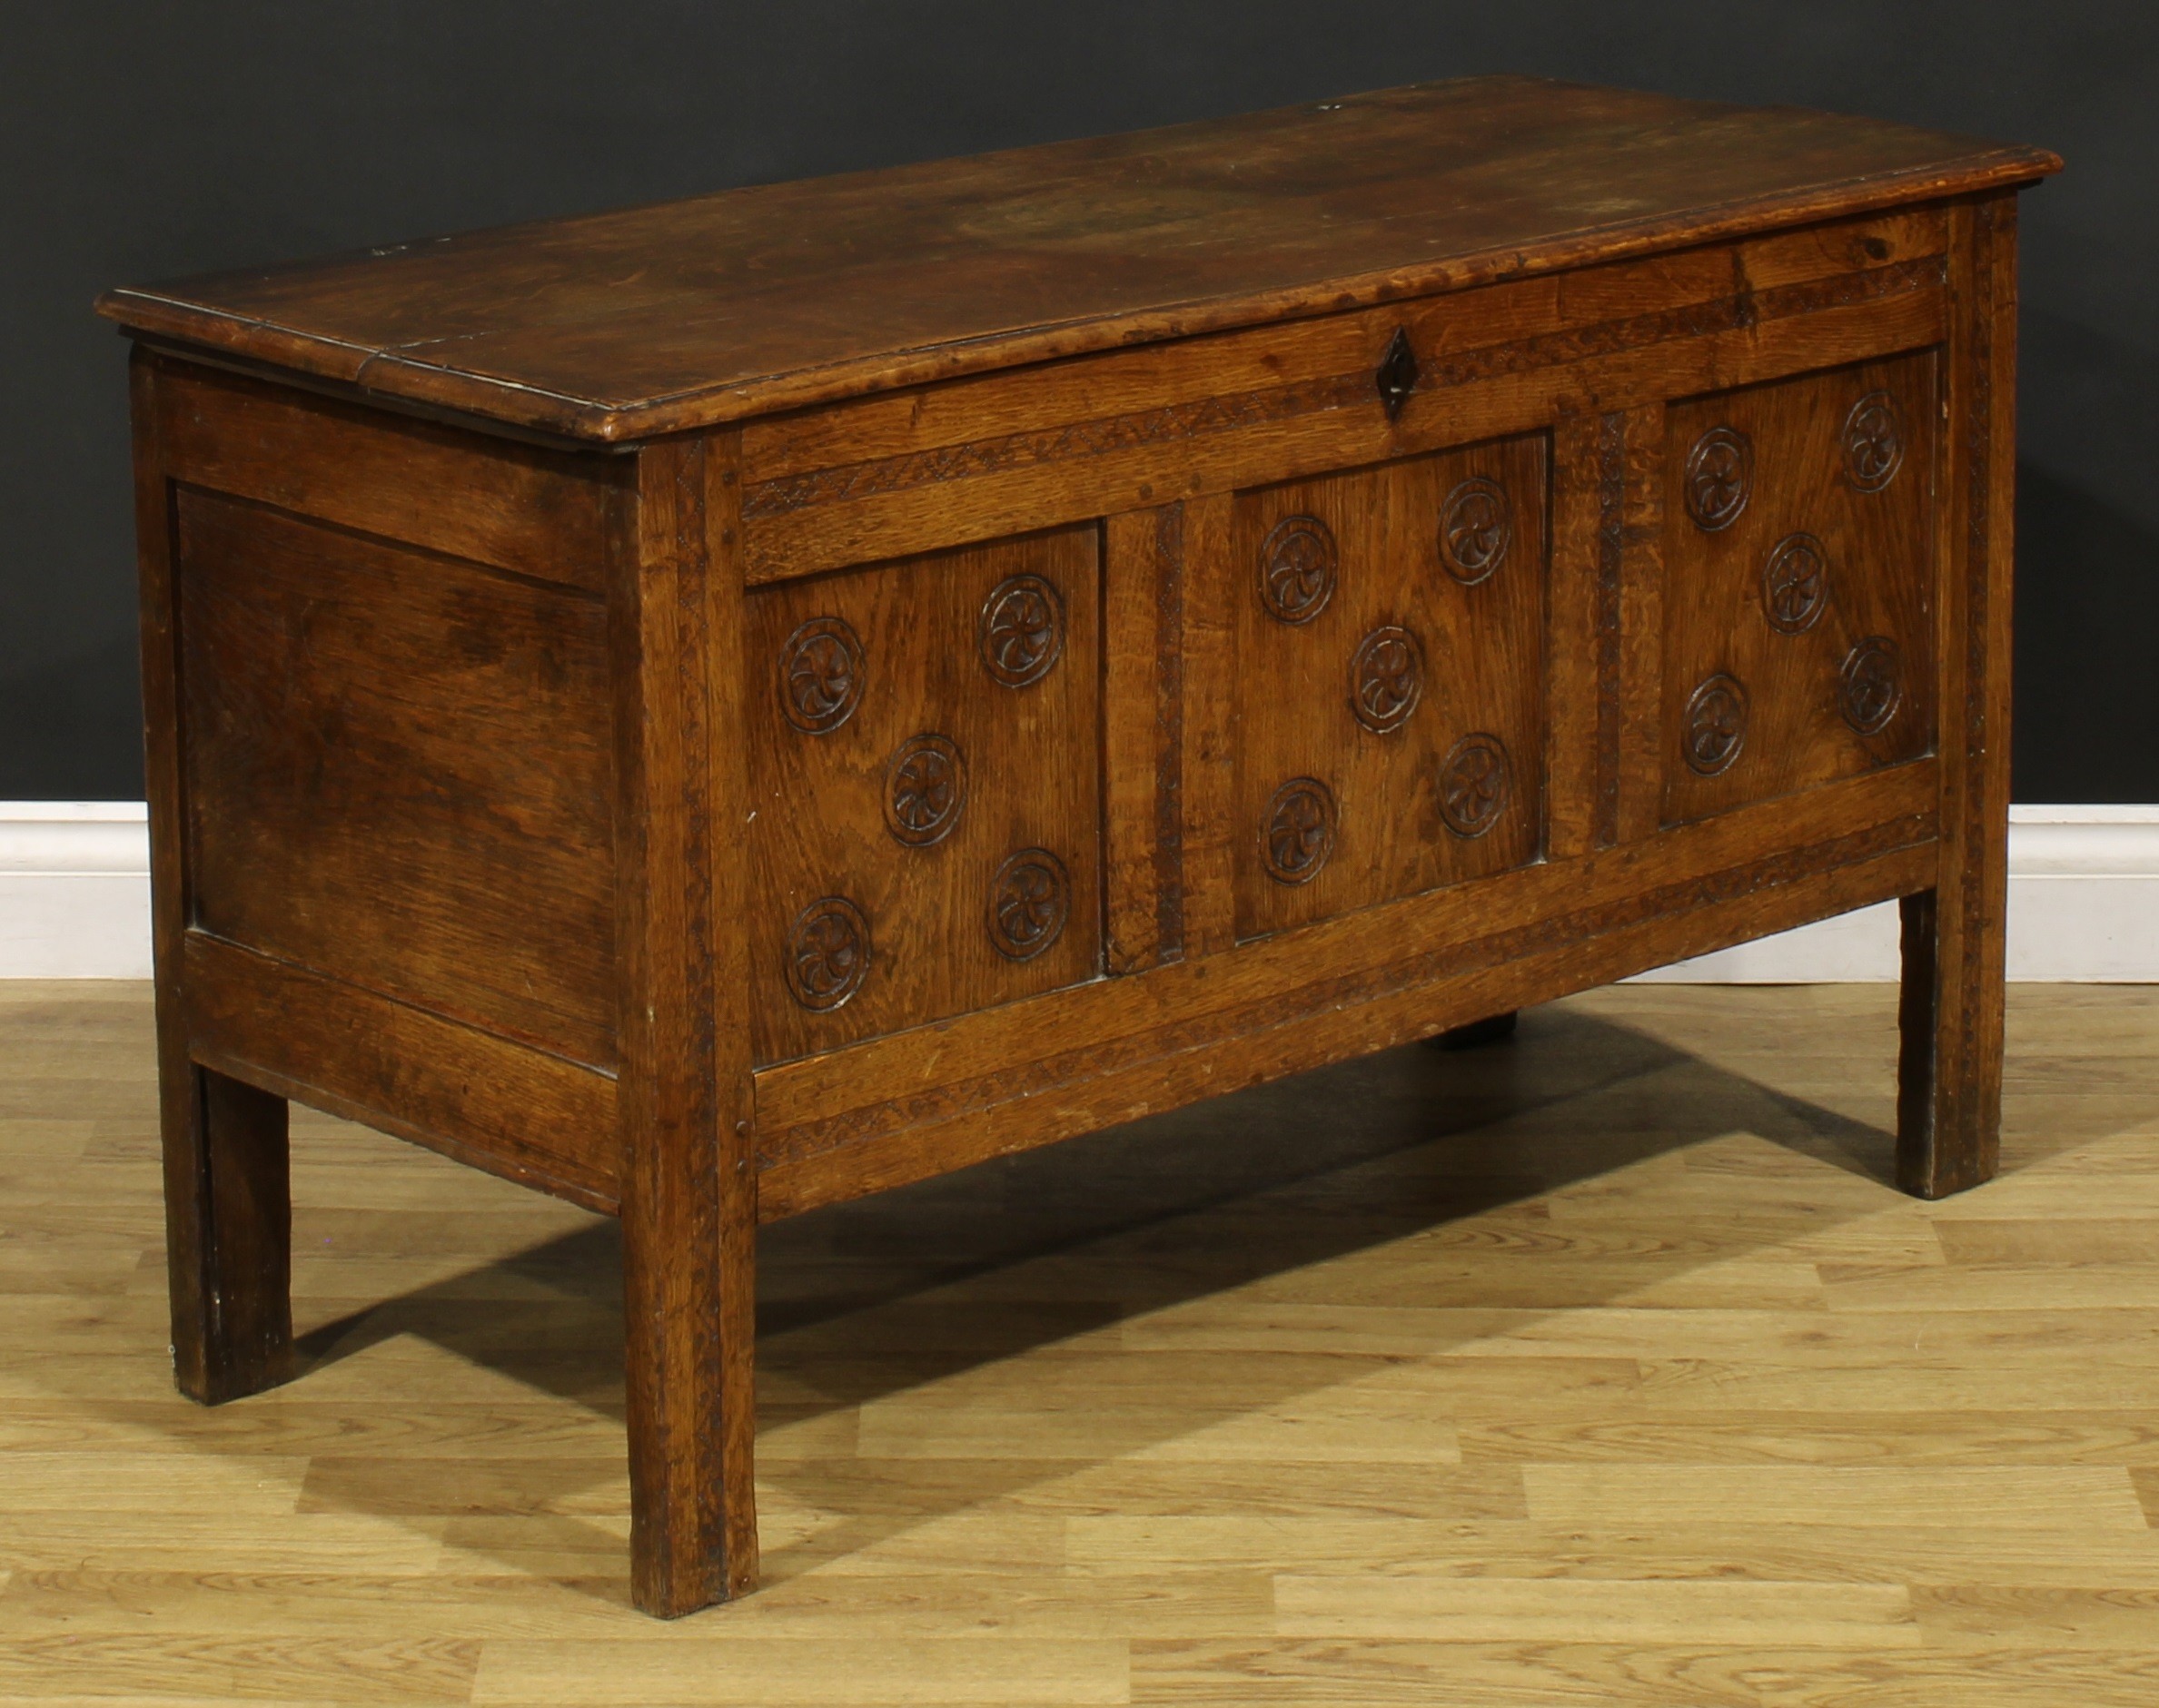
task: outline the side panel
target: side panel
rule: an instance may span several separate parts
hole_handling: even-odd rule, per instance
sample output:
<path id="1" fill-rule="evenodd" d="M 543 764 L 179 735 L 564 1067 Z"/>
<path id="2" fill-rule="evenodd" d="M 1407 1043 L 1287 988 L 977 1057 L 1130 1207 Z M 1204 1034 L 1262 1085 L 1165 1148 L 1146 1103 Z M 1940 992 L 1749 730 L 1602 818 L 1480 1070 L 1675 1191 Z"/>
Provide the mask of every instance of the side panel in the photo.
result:
<path id="1" fill-rule="evenodd" d="M 615 1208 L 621 1170 L 613 1130 L 618 1042 L 614 726 L 604 593 L 610 561 L 635 523 L 634 490 L 624 459 L 564 455 L 375 413 L 162 356 L 138 357 L 138 412 L 159 449 L 142 516 L 165 572 L 155 622 L 171 679 L 153 735 L 172 748 L 158 805 L 160 976 L 173 984 L 185 1051 L 206 1069 L 364 1121 L 599 1209 Z"/>
<path id="2" fill-rule="evenodd" d="M 261 953 L 596 1066 L 614 1061 L 612 843 L 604 607 L 595 599 L 223 497 L 183 489 L 176 505 L 187 823 L 195 927 Z"/>

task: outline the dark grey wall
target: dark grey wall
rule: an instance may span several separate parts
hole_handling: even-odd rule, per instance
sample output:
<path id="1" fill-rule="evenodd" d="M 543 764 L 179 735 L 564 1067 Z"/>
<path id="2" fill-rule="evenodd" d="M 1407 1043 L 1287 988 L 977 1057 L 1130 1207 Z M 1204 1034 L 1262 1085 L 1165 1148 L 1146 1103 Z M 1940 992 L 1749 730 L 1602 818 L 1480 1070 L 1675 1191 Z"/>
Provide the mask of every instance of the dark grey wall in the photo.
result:
<path id="1" fill-rule="evenodd" d="M 2150 659 L 2159 608 L 2159 8 L 2144 0 L 1513 0 L 1500 5 L 1384 0 L 769 0 L 748 5 L 555 0 L 342 0 L 335 5 L 0 1 L 0 798 L 127 798 L 140 792 L 123 345 L 88 308 L 101 287 L 743 183 L 1157 123 L 1435 77 L 1507 68 L 1721 98 L 1844 108 L 2056 148 L 2071 169 L 2026 199 L 2016 793 L 2025 801 L 2159 801 L 2159 688 Z"/>

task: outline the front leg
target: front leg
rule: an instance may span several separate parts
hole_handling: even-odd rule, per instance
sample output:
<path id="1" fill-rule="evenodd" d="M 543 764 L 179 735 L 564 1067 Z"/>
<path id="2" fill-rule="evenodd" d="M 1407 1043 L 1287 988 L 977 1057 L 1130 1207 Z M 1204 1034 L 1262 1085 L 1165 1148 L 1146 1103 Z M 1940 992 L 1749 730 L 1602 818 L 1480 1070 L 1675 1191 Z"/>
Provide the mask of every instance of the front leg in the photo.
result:
<path id="1" fill-rule="evenodd" d="M 621 1162 L 633 1599 L 662 1617 L 683 1614 L 754 1586 L 758 1567 L 753 1466 L 756 1194 L 745 931 L 747 902 L 738 532 L 739 488 L 733 435 L 667 441 L 639 452 L 636 500 L 619 540 L 609 594 L 617 761 L 618 1121 Z"/>
<path id="2" fill-rule="evenodd" d="M 1937 885 L 1902 901 L 1903 955 L 1897 1175 L 1902 1189 L 1928 1199 L 1964 1190 L 1990 1179 L 1998 1166 L 2005 1006 L 2014 469 L 2015 204 L 2002 196 L 1958 206 L 1949 221 L 1954 301 L 1946 395 L 1948 479 L 1936 617 L 1941 691 L 1938 752 L 1941 775 Z"/>

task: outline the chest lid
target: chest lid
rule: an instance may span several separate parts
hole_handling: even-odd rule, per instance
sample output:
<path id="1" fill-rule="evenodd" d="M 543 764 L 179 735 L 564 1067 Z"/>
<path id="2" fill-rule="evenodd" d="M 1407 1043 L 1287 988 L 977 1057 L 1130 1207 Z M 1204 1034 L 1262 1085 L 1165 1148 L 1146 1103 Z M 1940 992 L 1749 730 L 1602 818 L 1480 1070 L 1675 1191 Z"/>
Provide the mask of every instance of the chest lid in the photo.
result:
<path id="1" fill-rule="evenodd" d="M 1432 84 L 1120 135 L 773 185 L 106 293 L 99 308 L 131 331 L 188 343 L 412 402 L 591 441 L 617 442 L 1063 355 L 1346 309 L 1937 196 L 2020 185 L 2059 168 L 2053 154 L 1798 108 L 1749 108 L 1505 75 Z"/>

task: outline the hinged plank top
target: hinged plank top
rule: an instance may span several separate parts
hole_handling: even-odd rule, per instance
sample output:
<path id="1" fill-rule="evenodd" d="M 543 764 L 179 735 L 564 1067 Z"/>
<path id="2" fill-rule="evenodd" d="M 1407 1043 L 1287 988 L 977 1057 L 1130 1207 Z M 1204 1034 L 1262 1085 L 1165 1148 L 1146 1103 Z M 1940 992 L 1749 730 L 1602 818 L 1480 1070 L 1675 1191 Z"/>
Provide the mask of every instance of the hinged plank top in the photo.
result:
<path id="1" fill-rule="evenodd" d="M 99 309 L 130 330 L 529 429 L 610 443 L 1043 358 L 1345 308 L 1914 200 L 2022 184 L 2059 168 L 2055 155 L 1799 108 L 1747 108 L 1511 76 L 1441 83 L 1123 135 L 769 186 L 106 294 Z"/>

